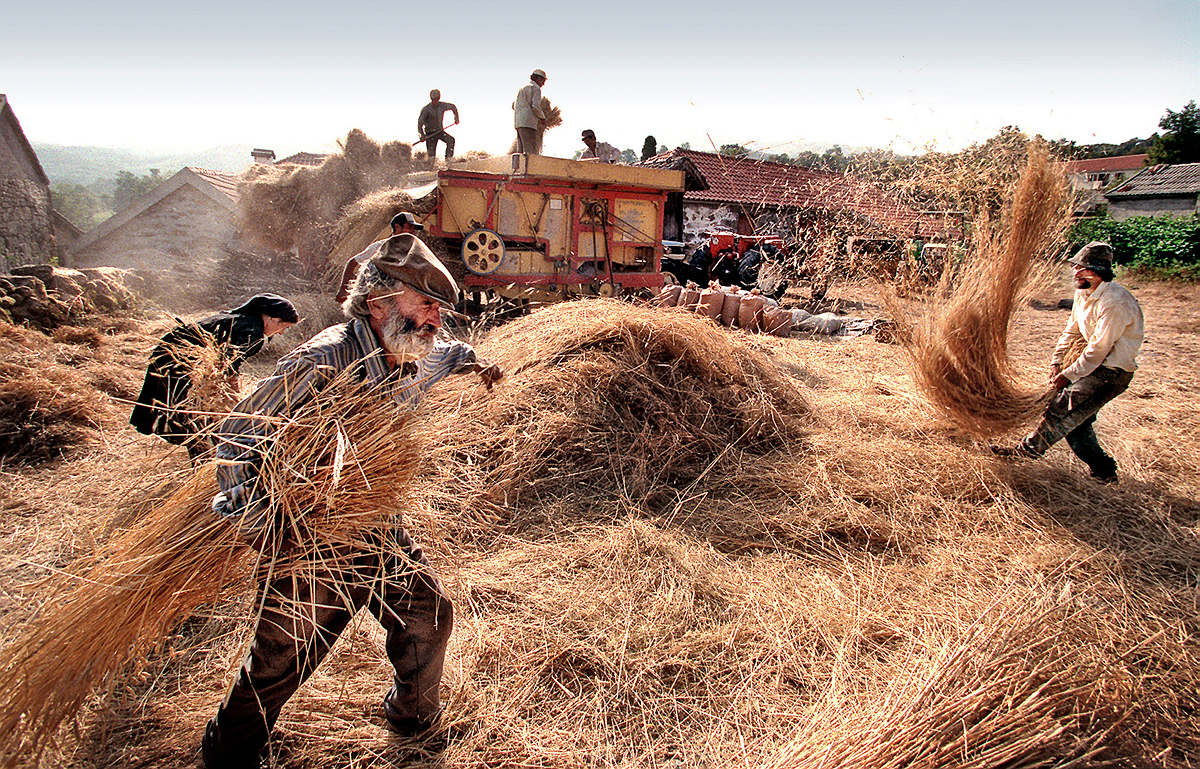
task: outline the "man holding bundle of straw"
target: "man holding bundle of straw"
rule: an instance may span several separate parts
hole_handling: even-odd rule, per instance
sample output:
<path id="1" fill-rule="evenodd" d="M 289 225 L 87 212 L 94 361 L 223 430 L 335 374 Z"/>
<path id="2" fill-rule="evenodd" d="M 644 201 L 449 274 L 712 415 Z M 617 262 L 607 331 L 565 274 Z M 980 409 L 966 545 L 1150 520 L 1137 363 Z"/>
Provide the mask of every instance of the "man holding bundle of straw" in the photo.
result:
<path id="1" fill-rule="evenodd" d="M 1143 314 L 1138 302 L 1127 289 L 1113 282 L 1113 251 L 1107 243 L 1093 242 L 1083 247 L 1069 262 L 1074 266 L 1075 292 L 1071 317 L 1055 348 L 1050 369 L 1049 383 L 1056 391 L 1039 426 L 1014 448 L 994 447 L 992 451 L 1003 456 L 1039 458 L 1053 445 L 1065 437 L 1072 451 L 1089 466 L 1092 477 L 1103 483 L 1112 484 L 1118 481 L 1116 462 L 1099 443 L 1093 426 L 1099 409 L 1127 389 L 1137 367 L 1136 357 L 1144 336 Z M 1077 360 L 1063 368 L 1069 350 L 1083 348 Z"/>
<path id="2" fill-rule="evenodd" d="M 252 646 L 227 698 L 206 729 L 202 743 L 203 760 L 209 768 L 259 767 L 260 755 L 283 705 L 319 664 L 355 613 L 366 605 L 386 629 L 386 651 L 394 669 L 394 681 L 383 702 L 384 716 L 394 730 L 409 737 L 432 728 L 441 716 L 439 685 L 453 618 L 453 606 L 421 550 L 398 524 L 385 532 L 366 532 L 354 541 L 376 542 L 379 546 L 354 549 L 336 566 L 315 558 L 310 572 L 265 582 L 260 587 L 260 612 Z M 212 506 L 270 558 L 270 547 L 289 548 L 277 532 L 290 530 L 278 521 L 270 490 L 262 488 L 262 471 L 281 418 L 290 417 L 342 374 L 369 388 L 371 393 L 402 403 L 417 403 L 428 388 L 448 374 L 476 372 L 489 388 L 504 375 L 498 367 L 476 359 L 473 349 L 463 342 L 437 340 L 441 307 L 452 308 L 459 290 L 446 268 L 413 234 L 402 234 L 390 237 L 380 252 L 361 267 L 343 308 L 350 322 L 327 329 L 280 360 L 276 371 L 256 388 L 218 428 L 217 479 L 221 490 Z M 346 544 L 312 542 L 290 544 L 314 552 L 346 550 Z"/>

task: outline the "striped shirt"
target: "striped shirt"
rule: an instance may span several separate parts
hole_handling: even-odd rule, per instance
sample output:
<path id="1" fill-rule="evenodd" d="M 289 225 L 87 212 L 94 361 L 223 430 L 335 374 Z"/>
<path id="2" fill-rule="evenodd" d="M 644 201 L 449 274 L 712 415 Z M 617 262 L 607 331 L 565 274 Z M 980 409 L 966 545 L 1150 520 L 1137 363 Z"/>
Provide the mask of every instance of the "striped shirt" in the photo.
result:
<path id="1" fill-rule="evenodd" d="M 431 386 L 449 374 L 462 372 L 477 361 L 473 348 L 463 342 L 438 340 L 429 354 L 415 363 L 415 370 L 392 369 L 375 334 L 365 320 L 357 319 L 326 329 L 281 359 L 272 375 L 260 381 L 252 394 L 241 401 L 217 428 L 216 475 L 220 491 L 212 502 L 214 512 L 228 519 L 240 519 L 239 527 L 248 534 L 261 530 L 269 521 L 270 499 L 255 488 L 265 454 L 269 451 L 277 417 L 291 415 L 314 398 L 342 372 L 392 398 L 398 404 L 416 404 Z"/>

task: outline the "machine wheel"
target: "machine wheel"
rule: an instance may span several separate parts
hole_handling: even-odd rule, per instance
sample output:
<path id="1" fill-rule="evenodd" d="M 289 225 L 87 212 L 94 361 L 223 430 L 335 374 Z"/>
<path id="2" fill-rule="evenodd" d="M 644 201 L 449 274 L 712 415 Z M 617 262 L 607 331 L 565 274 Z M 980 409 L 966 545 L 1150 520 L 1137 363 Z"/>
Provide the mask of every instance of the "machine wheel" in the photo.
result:
<path id="1" fill-rule="evenodd" d="M 502 238 L 494 231 L 484 228 L 471 231 L 464 239 L 461 248 L 461 254 L 464 265 L 473 273 L 480 275 L 488 275 L 496 271 L 500 266 L 505 254 L 505 247 Z"/>
<path id="2" fill-rule="evenodd" d="M 597 292 L 601 297 L 611 298 L 617 295 L 618 291 L 617 286 L 612 283 L 602 283 L 599 287 Z"/>

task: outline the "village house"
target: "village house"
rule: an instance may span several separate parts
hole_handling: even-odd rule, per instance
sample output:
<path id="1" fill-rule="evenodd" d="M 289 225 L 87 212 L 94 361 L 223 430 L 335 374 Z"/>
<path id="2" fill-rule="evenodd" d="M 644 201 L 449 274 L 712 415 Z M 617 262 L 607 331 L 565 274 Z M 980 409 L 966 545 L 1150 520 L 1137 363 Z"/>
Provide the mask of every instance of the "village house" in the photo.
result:
<path id="1" fill-rule="evenodd" d="M 928 243 L 944 253 L 945 244 L 962 230 L 957 217 L 913 210 L 873 185 L 853 177 L 751 158 L 677 149 L 648 158 L 641 165 L 685 171 L 687 190 L 669 197 L 664 222 L 664 239 L 683 241 L 689 250 L 701 242 L 704 233 L 718 228 L 743 234 L 774 234 L 781 237 L 794 254 L 794 267 L 812 273 L 815 261 L 821 262 L 820 270 L 841 269 L 860 261 L 871 261 L 883 255 L 892 265 L 904 253 L 923 250 Z"/>
<path id="2" fill-rule="evenodd" d="M 1147 154 L 1130 155 L 1069 161 L 1064 164 L 1068 180 L 1078 200 L 1075 210 L 1075 215 L 1085 215 L 1102 213 L 1108 204 L 1103 192 L 1121 183 L 1144 168 L 1148 158 Z"/>
<path id="3" fill-rule="evenodd" d="M 145 291 L 156 299 L 176 299 L 175 304 L 183 307 L 193 301 L 202 302 L 214 293 L 220 293 L 221 271 L 232 255 L 252 251 L 239 237 L 237 206 L 239 177 L 202 168 L 185 167 L 77 240 L 69 252 L 70 265 L 81 268 L 107 266 L 131 270 L 145 281 Z"/>
<path id="4" fill-rule="evenodd" d="M 0 94 L 0 272 L 7 272 L 17 266 L 50 263 L 57 255 L 55 246 L 49 180 L 12 109 L 5 94 Z"/>
<path id="5" fill-rule="evenodd" d="M 1158 165 L 1147 168 L 1106 193 L 1109 217 L 1119 221 L 1138 216 L 1167 216 L 1176 217 L 1199 214 L 1198 197 L 1200 193 L 1200 162 L 1174 165 Z"/>

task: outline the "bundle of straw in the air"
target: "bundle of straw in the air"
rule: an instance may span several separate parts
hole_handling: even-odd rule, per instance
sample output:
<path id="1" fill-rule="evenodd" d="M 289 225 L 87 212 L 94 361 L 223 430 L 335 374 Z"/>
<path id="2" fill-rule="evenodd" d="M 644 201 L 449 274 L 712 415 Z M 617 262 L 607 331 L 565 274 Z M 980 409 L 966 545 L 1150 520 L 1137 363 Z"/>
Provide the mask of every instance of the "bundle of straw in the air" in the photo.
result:
<path id="1" fill-rule="evenodd" d="M 154 506 L 129 530 L 71 568 L 57 582 L 42 608 L 0 654 L 0 690 L 7 694 L 0 708 L 0 734 L 5 735 L 0 758 L 8 766 L 47 747 L 63 721 L 72 718 L 95 688 L 114 683 L 119 675 L 154 649 L 177 623 L 199 606 L 247 588 L 256 569 L 270 578 L 304 577 L 337 568 L 329 553 L 382 547 L 388 538 L 370 535 L 397 522 L 407 505 L 420 450 L 409 429 L 409 413 L 387 400 L 339 379 L 290 418 L 279 418 L 263 464 L 259 489 L 271 499 L 272 516 L 266 530 L 255 537 L 263 551 L 256 557 L 239 528 L 213 514 L 210 503 L 217 489 L 212 466 L 203 468 L 163 503 Z"/>
<path id="2" fill-rule="evenodd" d="M 938 292 L 914 318 L 894 301 L 893 313 L 913 360 L 914 377 L 921 390 L 946 419 L 971 434 L 985 438 L 1021 428 L 1041 414 L 1050 393 L 1045 386 L 1021 382 L 1008 354 L 1009 326 L 1015 311 L 1044 281 L 1054 266 L 1048 259 L 1069 220 L 1069 198 L 1062 171 L 1051 163 L 1045 146 L 1032 145 L 1026 166 L 1016 185 L 998 228 L 984 218 L 975 223 L 973 254 L 958 272 L 949 267 L 943 274 Z"/>

